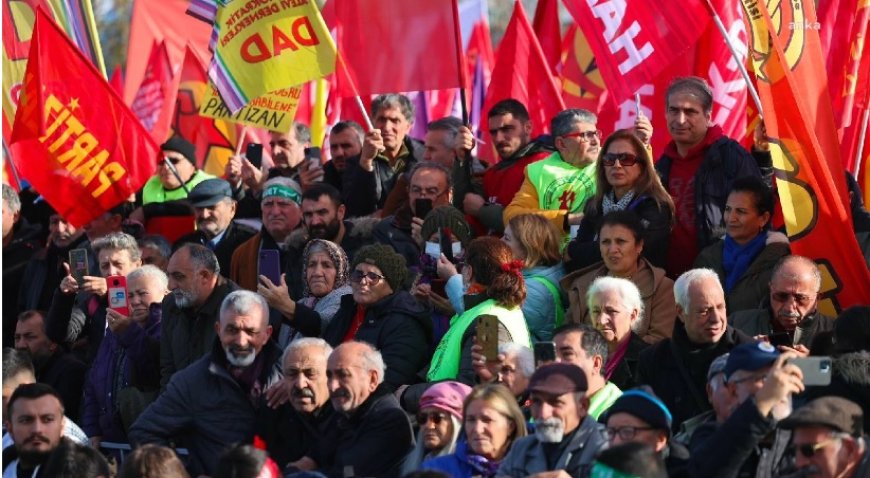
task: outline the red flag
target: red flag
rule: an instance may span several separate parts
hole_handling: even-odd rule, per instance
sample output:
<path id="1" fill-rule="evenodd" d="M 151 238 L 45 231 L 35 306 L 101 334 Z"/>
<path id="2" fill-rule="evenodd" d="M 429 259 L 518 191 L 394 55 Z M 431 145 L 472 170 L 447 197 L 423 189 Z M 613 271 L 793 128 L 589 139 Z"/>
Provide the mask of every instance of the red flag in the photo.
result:
<path id="1" fill-rule="evenodd" d="M 562 42 L 560 24 L 558 10 L 558 0 L 539 0 L 535 13 L 533 21 L 533 28 L 541 46 L 544 55 L 554 74 L 558 73 L 561 57 L 561 52 Z"/>
<path id="2" fill-rule="evenodd" d="M 367 0 L 343 0 L 335 2 L 338 48 L 346 65 L 350 81 L 339 74 L 339 92 L 344 96 L 453 88 L 462 86 L 458 52 L 461 47 L 458 43 L 459 36 L 455 20 L 458 16 L 455 5 L 456 0 L 380 0 L 376 7 Z"/>
<path id="3" fill-rule="evenodd" d="M 597 2 L 577 1 L 564 2 L 567 8 L 588 40 L 605 81 L 616 101 L 631 99 L 641 86 L 649 83 L 674 60 L 680 57 L 697 39 L 706 27 L 711 18 L 702 0 L 631 2 L 606 0 Z"/>
<path id="4" fill-rule="evenodd" d="M 604 84 L 596 64 L 594 56 L 582 31 L 578 29 L 576 25 L 572 25 L 566 33 L 563 45 L 563 64 L 561 74 L 562 95 L 567 107 L 572 108 L 580 108 L 595 112 L 597 109 L 600 96 L 604 93 Z"/>
<path id="5" fill-rule="evenodd" d="M 529 112 L 534 136 L 548 132 L 550 119 L 565 108 L 558 85 L 552 74 L 526 15 L 521 3 L 516 0 L 513 13 L 497 52 L 495 65 L 484 104 L 483 117 L 498 101 L 513 98 L 525 104 Z"/>
<path id="6" fill-rule="evenodd" d="M 828 0 L 819 4 L 818 27 L 811 25 L 802 25 L 803 28 L 817 28 L 820 38 L 822 52 L 829 81 L 829 87 L 835 123 L 840 128 L 848 127 L 852 120 L 851 114 L 854 100 L 855 79 L 865 45 L 870 12 L 870 2 L 863 0 Z"/>
<path id="7" fill-rule="evenodd" d="M 809 257 L 818 263 L 823 275 L 821 310 L 830 316 L 851 305 L 870 303 L 870 275 L 854 235 L 836 131 L 826 85 L 818 30 L 789 28 L 794 25 L 816 24 L 813 0 L 780 0 L 768 6 L 765 0 L 743 1 L 747 21 L 752 32 L 751 54 L 755 65 L 766 128 L 771 140 L 771 152 L 777 172 L 777 184 L 793 253 Z M 836 247 L 832 247 L 832 238 L 836 238 Z M 776 22 L 771 18 L 775 12 Z"/>
<path id="8" fill-rule="evenodd" d="M 123 73 L 120 65 L 115 65 L 112 75 L 109 82 L 112 87 L 119 95 L 123 95 L 123 86 L 124 82 L 123 77 Z"/>
<path id="9" fill-rule="evenodd" d="M 167 51 L 164 42 L 155 43 L 152 49 L 144 77 L 131 105 L 133 111 L 142 123 L 146 130 L 150 131 L 155 139 L 161 142 L 166 139 L 169 127 L 168 116 L 162 124 L 159 120 L 165 105 L 170 105 L 175 98 L 167 98 L 173 95 L 175 89 L 172 83 L 172 73 Z"/>
<path id="10" fill-rule="evenodd" d="M 75 226 L 81 226 L 125 200 L 142 186 L 155 170 L 159 148 L 135 116 L 108 84 L 97 69 L 85 58 L 46 14 L 39 9 L 19 108 L 16 115 L 12 141 L 19 142 L 28 153 L 25 157 L 15 157 L 15 164 L 22 176 L 29 181 L 63 217 Z"/>

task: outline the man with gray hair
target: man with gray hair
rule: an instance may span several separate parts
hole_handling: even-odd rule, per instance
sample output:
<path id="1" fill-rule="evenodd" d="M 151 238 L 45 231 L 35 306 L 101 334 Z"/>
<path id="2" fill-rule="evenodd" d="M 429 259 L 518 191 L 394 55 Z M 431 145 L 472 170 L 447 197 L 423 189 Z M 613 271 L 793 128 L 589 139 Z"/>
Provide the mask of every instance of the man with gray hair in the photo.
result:
<path id="1" fill-rule="evenodd" d="M 740 344 L 755 342 L 752 338 L 732 327 L 728 327 L 724 292 L 716 272 L 709 269 L 692 269 L 681 275 L 674 284 L 674 292 L 677 318 L 672 337 L 650 346 L 641 353 L 637 369 L 638 383 L 650 385 L 672 413 L 675 431 L 682 422 L 711 408 L 705 394 L 707 372 L 713 360 Z"/>
<path id="2" fill-rule="evenodd" d="M 386 366 L 380 353 L 370 345 L 364 342 L 348 341 L 337 347 L 329 356 L 327 370 L 331 402 L 336 412 L 322 440 L 312 449 L 310 454 L 291 464 L 294 469 L 301 471 L 315 470 L 329 477 L 360 476 L 398 477 L 403 460 L 413 447 L 413 434 L 409 420 L 393 394 L 383 384 Z"/>
<path id="3" fill-rule="evenodd" d="M 2 294 L 4 315 L 8 317 L 19 312 L 19 297 L 23 283 L 22 279 L 30 259 L 39 248 L 42 241 L 40 237 L 41 228 L 37 225 L 30 225 L 21 215 L 21 201 L 15 190 L 7 184 L 2 184 L 2 246 L 3 273 Z M 14 330 L 14 321 L 6 320 L 3 326 L 4 345 L 11 345 L 10 335 Z"/>
<path id="4" fill-rule="evenodd" d="M 274 366 L 280 357 L 281 351 L 270 339 L 271 327 L 268 322 L 268 306 L 262 297 L 250 291 L 238 290 L 227 295 L 220 307 L 220 320 L 213 325 L 218 336 L 209 353 L 172 377 L 165 392 L 143 412 L 133 425 L 129 434 L 131 440 L 136 446 L 151 443 L 165 445 L 183 436 L 191 456 L 186 467 L 192 476 L 214 475 L 217 456 L 229 445 L 253 441 L 257 417 L 266 408 L 265 391 L 281 379 L 280 368 Z"/>
<path id="5" fill-rule="evenodd" d="M 424 148 L 421 142 L 408 136 L 414 121 L 415 115 L 413 106 L 406 96 L 399 94 L 387 94 L 376 97 L 372 102 L 371 114 L 374 128 L 366 134 L 360 155 L 347 159 L 347 168 L 343 177 L 342 198 L 347 207 L 348 218 L 368 215 L 383 208 L 387 198 L 395 186 L 399 177 L 411 168 L 414 164 L 422 159 Z"/>
<path id="6" fill-rule="evenodd" d="M 813 340 L 819 333 L 832 331 L 835 319 L 821 313 L 818 308 L 822 280 L 819 268 L 810 258 L 794 255 L 787 255 L 780 259 L 773 269 L 769 285 L 770 297 L 757 309 L 739 311 L 732 315 L 729 321 L 731 325 L 749 335 L 756 337 L 763 336 L 768 341 L 775 345 L 800 351 L 802 353 L 808 352 Z"/>

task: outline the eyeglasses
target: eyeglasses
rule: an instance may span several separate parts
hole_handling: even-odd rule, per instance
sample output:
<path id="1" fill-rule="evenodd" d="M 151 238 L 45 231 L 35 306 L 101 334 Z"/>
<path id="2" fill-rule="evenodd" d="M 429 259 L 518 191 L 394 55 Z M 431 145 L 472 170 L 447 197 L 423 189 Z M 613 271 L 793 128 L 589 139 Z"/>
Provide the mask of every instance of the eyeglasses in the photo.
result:
<path id="1" fill-rule="evenodd" d="M 726 383 L 733 384 L 737 384 L 746 382 L 751 381 L 756 382 L 760 381 L 763 382 L 766 378 L 766 374 L 751 374 L 744 377 L 734 379 L 730 378 L 726 378 Z"/>
<path id="2" fill-rule="evenodd" d="M 601 135 L 601 131 L 597 130 L 581 132 L 575 132 L 562 135 L 562 137 L 576 137 L 579 141 L 584 142 L 590 142 L 594 139 L 600 139 Z"/>
<path id="3" fill-rule="evenodd" d="M 632 166 L 637 163 L 637 155 L 630 153 L 607 153 L 602 156 L 602 164 L 606 166 L 614 166 L 617 160 L 624 167 L 628 167 Z"/>
<path id="4" fill-rule="evenodd" d="M 783 292 L 772 292 L 771 296 L 775 301 L 780 302 L 788 302 L 790 298 L 793 298 L 797 304 L 802 305 L 808 305 L 813 301 L 813 296 L 803 294 Z"/>
<path id="5" fill-rule="evenodd" d="M 627 441 L 633 439 L 638 431 L 650 430 L 654 430 L 656 428 L 648 427 L 640 427 L 626 426 L 617 428 L 613 427 L 606 427 L 605 432 L 608 440 L 612 440 L 614 437 L 619 436 L 623 440 Z"/>
<path id="6" fill-rule="evenodd" d="M 424 198 L 426 197 L 433 198 L 437 198 L 439 197 L 444 193 L 438 189 L 440 188 L 427 188 L 425 189 L 414 186 L 412 186 L 409 190 L 410 193 L 416 196 Z"/>
<path id="7" fill-rule="evenodd" d="M 833 437 L 814 444 L 806 444 L 796 445 L 796 450 L 803 456 L 807 458 L 812 458 L 817 451 L 826 447 L 840 439 L 836 437 Z"/>
<path id="8" fill-rule="evenodd" d="M 385 277 L 372 272 L 367 273 L 359 270 L 355 270 L 350 273 L 349 280 L 354 283 L 361 283 L 365 277 L 368 281 L 368 282 L 372 284 L 376 284 L 381 281 L 385 279 Z"/>
<path id="9" fill-rule="evenodd" d="M 442 412 L 438 412 L 424 413 L 422 412 L 417 414 L 416 420 L 418 425 L 422 427 L 427 424 L 430 419 L 433 423 L 433 424 L 437 426 L 441 424 L 441 422 L 448 419 L 447 414 Z"/>

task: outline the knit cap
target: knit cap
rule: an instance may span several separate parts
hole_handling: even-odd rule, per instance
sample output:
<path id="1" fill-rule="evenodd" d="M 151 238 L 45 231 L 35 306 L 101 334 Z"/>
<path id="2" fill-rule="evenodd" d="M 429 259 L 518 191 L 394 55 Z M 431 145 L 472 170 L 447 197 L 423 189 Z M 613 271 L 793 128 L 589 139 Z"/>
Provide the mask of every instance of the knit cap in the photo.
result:
<path id="1" fill-rule="evenodd" d="M 672 415 L 662 401 L 653 395 L 642 390 L 627 390 L 620 396 L 600 419 L 601 422 L 606 423 L 610 416 L 616 413 L 626 413 L 635 417 L 643 421 L 653 428 L 663 430 L 670 432 L 672 424 Z"/>
<path id="2" fill-rule="evenodd" d="M 374 244 L 360 248 L 354 258 L 351 270 L 353 270 L 361 263 L 366 263 L 377 267 L 386 279 L 393 291 L 404 290 L 409 273 L 404 257 L 394 251 L 392 247 L 380 244 Z"/>
<path id="3" fill-rule="evenodd" d="M 160 146 L 162 151 L 171 151 L 179 153 L 193 165 L 196 166 L 196 151 L 194 145 L 180 136 L 175 135 Z"/>
<path id="4" fill-rule="evenodd" d="M 463 404 L 465 399 L 472 391 L 471 387 L 461 383 L 453 381 L 446 381 L 434 384 L 427 389 L 420 399 L 419 408 L 433 407 L 453 415 L 458 419 L 462 421 L 463 413 Z"/>
<path id="5" fill-rule="evenodd" d="M 429 241 L 432 236 L 442 227 L 447 228 L 457 237 L 464 247 L 472 238 L 472 234 L 469 226 L 462 212 L 450 205 L 445 205 L 433 209 L 425 218 L 421 228 L 421 236 L 424 241 Z"/>

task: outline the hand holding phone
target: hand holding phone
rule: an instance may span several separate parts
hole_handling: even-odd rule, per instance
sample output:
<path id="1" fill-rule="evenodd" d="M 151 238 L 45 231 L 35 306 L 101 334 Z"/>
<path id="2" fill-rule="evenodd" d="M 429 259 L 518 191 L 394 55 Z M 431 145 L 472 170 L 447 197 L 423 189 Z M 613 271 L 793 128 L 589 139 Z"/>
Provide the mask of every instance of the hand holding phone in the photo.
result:
<path id="1" fill-rule="evenodd" d="M 481 346 L 483 353 L 487 360 L 497 360 L 498 356 L 498 319 L 495 315 L 486 314 L 479 316 L 476 333 L 477 339 L 477 343 Z"/>
<path id="2" fill-rule="evenodd" d="M 108 308 L 124 316 L 129 316 L 130 314 L 127 295 L 127 285 L 125 276 L 116 275 L 107 277 L 106 280 L 108 287 Z"/>
<path id="3" fill-rule="evenodd" d="M 89 266 L 87 252 L 85 248 L 77 248 L 69 251 L 69 260 L 70 272 L 80 288 L 84 284 L 84 275 L 89 275 Z"/>
<path id="4" fill-rule="evenodd" d="M 425 219 L 425 218 L 433 208 L 433 204 L 431 199 L 425 198 L 419 198 L 414 200 L 414 216 L 421 219 Z"/>
<path id="5" fill-rule="evenodd" d="M 804 385 L 809 386 L 827 386 L 831 384 L 832 366 L 832 361 L 830 357 L 824 356 L 812 356 L 808 357 L 799 357 L 788 360 L 789 363 L 799 368 L 802 372 Z"/>
<path id="6" fill-rule="evenodd" d="M 259 253 L 259 263 L 258 265 L 259 275 L 265 275 L 274 285 L 281 285 L 281 264 L 279 251 L 275 249 L 262 249 Z"/>
<path id="7" fill-rule="evenodd" d="M 262 166 L 263 149 L 263 145 L 258 143 L 247 143 L 245 157 L 255 168 L 260 169 Z"/>

